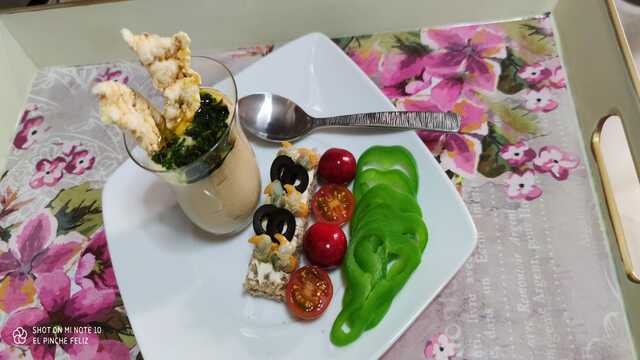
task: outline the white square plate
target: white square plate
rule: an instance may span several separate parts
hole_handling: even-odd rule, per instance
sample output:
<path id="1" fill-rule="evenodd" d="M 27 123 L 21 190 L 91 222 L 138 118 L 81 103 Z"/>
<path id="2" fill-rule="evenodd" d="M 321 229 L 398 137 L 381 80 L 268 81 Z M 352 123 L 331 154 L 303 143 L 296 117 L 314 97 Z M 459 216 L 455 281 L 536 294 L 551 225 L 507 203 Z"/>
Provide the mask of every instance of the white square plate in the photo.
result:
<path id="1" fill-rule="evenodd" d="M 322 151 L 334 146 L 347 148 L 357 157 L 370 145 L 403 145 L 411 151 L 419 164 L 420 178 L 419 200 L 430 235 L 422 262 L 395 300 L 383 321 L 352 344 L 341 348 L 333 346 L 329 339 L 331 326 L 340 308 L 344 288 L 339 269 L 330 273 L 335 288 L 333 301 L 323 316 L 312 322 L 297 321 L 290 316 L 283 304 L 245 295 L 242 286 L 252 249 L 246 240 L 254 233 L 250 227 L 233 238 L 217 239 L 195 228 L 181 212 L 170 189 L 161 180 L 139 168 L 129 159 L 108 180 L 103 193 L 103 211 L 110 252 L 125 305 L 143 354 L 148 359 L 313 359 L 371 359 L 384 353 L 429 303 L 459 269 L 475 247 L 476 231 L 465 205 L 433 157 L 412 131 L 385 132 L 369 130 L 347 131 L 317 131 L 297 144 Z M 324 116 L 360 112 L 395 110 L 392 104 L 340 49 L 323 34 L 308 34 L 280 48 L 243 71 L 236 77 L 240 97 L 256 92 L 273 92 L 290 98 L 314 116 Z M 268 170 L 277 150 L 276 146 L 255 141 L 254 145 L 264 185 L 268 176 Z"/>

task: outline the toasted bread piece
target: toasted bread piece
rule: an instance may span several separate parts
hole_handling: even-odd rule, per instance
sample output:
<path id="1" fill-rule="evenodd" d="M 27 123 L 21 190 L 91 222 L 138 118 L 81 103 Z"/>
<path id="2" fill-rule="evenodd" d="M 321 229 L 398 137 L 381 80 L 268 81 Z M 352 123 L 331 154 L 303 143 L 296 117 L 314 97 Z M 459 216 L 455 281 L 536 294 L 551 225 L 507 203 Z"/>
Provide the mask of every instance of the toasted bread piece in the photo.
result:
<path id="1" fill-rule="evenodd" d="M 134 91 L 124 84 L 116 81 L 104 81 L 97 84 L 93 87 L 93 93 L 99 96 L 100 106 L 100 113 L 102 121 L 109 124 L 114 124 L 123 129 L 130 131 L 140 146 L 148 153 L 153 154 L 161 148 L 161 134 L 158 126 L 163 124 L 164 120 L 159 112 L 150 104 L 146 98 Z"/>
<path id="2" fill-rule="evenodd" d="M 173 130 L 182 121 L 190 122 L 200 105 L 200 95 L 199 91 L 201 82 L 200 75 L 191 68 L 191 52 L 189 48 L 191 41 L 188 35 L 183 32 L 179 32 L 170 37 L 161 37 L 155 34 L 148 33 L 134 34 L 128 29 L 122 29 L 121 33 L 124 39 L 137 55 L 140 61 L 149 72 L 154 86 L 162 92 L 165 100 L 163 113 L 168 129 Z"/>

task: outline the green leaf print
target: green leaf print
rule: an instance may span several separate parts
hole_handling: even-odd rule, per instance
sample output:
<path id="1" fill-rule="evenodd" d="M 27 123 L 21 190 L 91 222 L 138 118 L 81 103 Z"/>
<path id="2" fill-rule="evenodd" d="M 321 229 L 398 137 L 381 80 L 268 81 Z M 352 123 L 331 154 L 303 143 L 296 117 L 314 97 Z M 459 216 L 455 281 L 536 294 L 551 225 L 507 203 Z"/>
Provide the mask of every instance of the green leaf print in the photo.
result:
<path id="1" fill-rule="evenodd" d="M 516 93 L 527 87 L 527 82 L 518 75 L 518 70 L 525 65 L 524 61 L 513 53 L 512 48 L 507 48 L 507 56 L 500 62 L 501 70 L 497 87 L 500 92 L 511 95 Z"/>
<path id="2" fill-rule="evenodd" d="M 131 326 L 128 317 L 124 312 L 114 308 L 101 321 L 91 324 L 102 329 L 101 337 L 105 339 L 119 341 L 125 344 L 129 348 L 134 347 L 137 343 Z"/>
<path id="3" fill-rule="evenodd" d="M 429 52 L 429 48 L 420 42 L 420 35 L 419 31 L 410 31 L 399 33 L 382 33 L 370 35 L 364 35 L 339 38 L 332 40 L 346 52 L 359 49 L 370 50 L 377 46 L 386 53 L 394 49 L 398 49 L 409 54 L 425 54 Z"/>
<path id="4" fill-rule="evenodd" d="M 519 107 L 513 107 L 505 102 L 490 102 L 488 103 L 490 110 L 502 121 L 500 128 L 501 132 L 507 139 L 513 143 L 517 142 L 519 138 L 529 135 L 539 135 L 539 127 L 535 115 Z"/>
<path id="5" fill-rule="evenodd" d="M 7 242 L 8 242 L 11 236 L 11 231 L 14 226 L 13 224 L 6 227 L 4 227 L 0 226 L 0 240 Z"/>
<path id="6" fill-rule="evenodd" d="M 55 198 L 47 205 L 58 221 L 58 226 L 57 235 L 65 234 L 71 231 L 76 231 L 88 237 L 92 235 L 96 230 L 102 226 L 101 189 L 92 188 L 87 182 L 73 187 L 61 190 Z"/>
<path id="7" fill-rule="evenodd" d="M 403 37 L 401 33 L 394 35 L 395 45 L 392 47 L 399 50 L 403 53 L 410 56 L 421 57 L 431 52 L 431 49 L 427 46 L 421 43 L 419 39 L 419 33 L 415 39 L 413 36 L 407 36 Z"/>
<path id="8" fill-rule="evenodd" d="M 540 61 L 546 57 L 555 56 L 556 52 L 553 35 L 547 32 L 541 25 L 540 20 L 531 20 L 522 22 L 508 22 L 501 25 L 505 32 L 515 44 L 511 46 L 517 46 L 517 52 L 520 57 L 530 64 Z"/>
<path id="9" fill-rule="evenodd" d="M 495 178 L 507 171 L 511 171 L 512 168 L 505 159 L 501 157 L 499 153 L 502 146 L 509 143 L 508 139 L 501 134 L 497 132 L 495 127 L 493 124 L 489 124 L 489 134 L 482 139 L 482 145 L 483 151 L 480 156 L 477 170 L 483 175 L 489 178 Z"/>
<path id="10" fill-rule="evenodd" d="M 374 35 L 359 35 L 355 36 L 350 36 L 338 38 L 332 40 L 344 51 L 348 53 L 350 49 L 351 50 L 360 48 L 369 43 L 369 41 Z"/>

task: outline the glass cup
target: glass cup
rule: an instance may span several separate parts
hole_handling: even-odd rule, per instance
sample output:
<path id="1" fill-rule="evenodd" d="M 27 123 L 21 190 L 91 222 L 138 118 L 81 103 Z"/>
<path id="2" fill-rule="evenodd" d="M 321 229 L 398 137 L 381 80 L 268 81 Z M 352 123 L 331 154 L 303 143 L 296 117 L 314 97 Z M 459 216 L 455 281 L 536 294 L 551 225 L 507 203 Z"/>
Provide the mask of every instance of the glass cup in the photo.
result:
<path id="1" fill-rule="evenodd" d="M 184 213 L 196 225 L 206 231 L 218 235 L 230 234 L 240 231 L 251 222 L 253 213 L 258 204 L 261 190 L 260 174 L 253 150 L 237 120 L 237 90 L 233 76 L 225 65 L 211 58 L 193 55 L 191 64 L 193 69 L 199 73 L 202 79 L 201 92 L 213 90 L 225 97 L 230 108 L 227 130 L 213 147 L 199 158 L 191 163 L 176 169 L 168 170 L 153 161 L 129 134 L 125 134 L 124 138 L 127 151 L 133 161 L 144 169 L 155 174 L 170 184 Z"/>

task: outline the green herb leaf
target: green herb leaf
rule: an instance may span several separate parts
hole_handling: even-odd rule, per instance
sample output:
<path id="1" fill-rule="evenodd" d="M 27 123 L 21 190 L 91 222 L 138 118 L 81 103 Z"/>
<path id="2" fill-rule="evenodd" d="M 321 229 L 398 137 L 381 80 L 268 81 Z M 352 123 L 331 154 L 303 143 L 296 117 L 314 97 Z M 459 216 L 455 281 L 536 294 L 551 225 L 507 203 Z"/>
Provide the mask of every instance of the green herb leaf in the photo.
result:
<path id="1" fill-rule="evenodd" d="M 216 100 L 209 93 L 201 92 L 201 104 L 191 123 L 187 128 L 184 135 L 179 138 L 175 137 L 168 140 L 163 148 L 152 156 L 152 160 L 167 169 L 172 170 L 192 163 L 213 148 L 226 132 L 229 127 L 226 121 L 229 115 L 229 110 L 222 100 Z"/>

